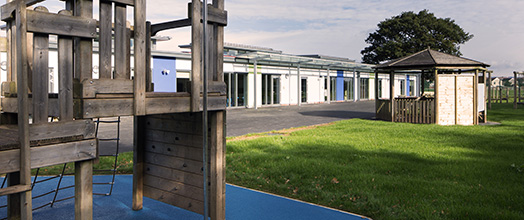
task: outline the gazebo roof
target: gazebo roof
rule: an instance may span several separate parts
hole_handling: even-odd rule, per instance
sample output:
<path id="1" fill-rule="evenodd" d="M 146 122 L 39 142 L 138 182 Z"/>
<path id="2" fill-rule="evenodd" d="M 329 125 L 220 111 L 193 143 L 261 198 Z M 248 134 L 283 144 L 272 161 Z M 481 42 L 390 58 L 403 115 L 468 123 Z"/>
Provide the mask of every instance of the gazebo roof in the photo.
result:
<path id="1" fill-rule="evenodd" d="M 408 56 L 396 59 L 376 66 L 375 69 L 417 69 L 421 68 L 444 67 L 457 67 L 472 68 L 481 67 L 485 68 L 491 65 L 470 59 L 456 56 L 440 52 L 430 49 L 426 49 Z"/>

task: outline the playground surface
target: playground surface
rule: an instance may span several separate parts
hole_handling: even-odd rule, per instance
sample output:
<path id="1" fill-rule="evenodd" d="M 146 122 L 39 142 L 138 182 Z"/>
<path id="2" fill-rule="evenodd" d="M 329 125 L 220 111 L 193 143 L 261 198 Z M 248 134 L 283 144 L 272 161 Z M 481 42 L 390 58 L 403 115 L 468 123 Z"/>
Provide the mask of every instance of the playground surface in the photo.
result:
<path id="1" fill-rule="evenodd" d="M 226 189 L 226 220 L 243 220 L 248 219 L 255 220 L 270 219 L 274 220 L 303 219 L 313 219 L 350 220 L 365 219 L 369 218 L 337 210 L 286 198 L 227 184 Z M 160 220 L 164 219 L 175 220 L 198 220 L 203 219 L 201 215 L 157 201 L 144 197 L 144 210 L 132 211 L 132 175 L 118 175 L 116 179 L 114 188 L 111 196 L 93 195 L 93 219 L 104 220 L 123 219 L 151 219 Z M 74 219 L 74 201 L 71 199 L 57 203 L 52 207 L 47 206 L 33 212 L 33 219 L 46 219 L 65 220 Z M 35 185 L 33 196 L 52 190 L 56 187 L 56 181 L 49 181 Z M 33 209 L 52 200 L 54 193 L 33 200 Z M 56 199 L 68 197 L 74 194 L 74 188 L 61 190 Z M 94 193 L 108 193 L 110 188 L 106 185 L 94 185 Z M 75 177 L 67 176 L 62 181 L 62 186 L 72 185 Z M 111 176 L 94 176 L 94 182 L 111 181 Z M 0 209 L 0 218 L 5 218 L 6 213 L 5 209 Z M 0 206 L 5 204 L 6 199 L 2 198 L 0 202 Z"/>

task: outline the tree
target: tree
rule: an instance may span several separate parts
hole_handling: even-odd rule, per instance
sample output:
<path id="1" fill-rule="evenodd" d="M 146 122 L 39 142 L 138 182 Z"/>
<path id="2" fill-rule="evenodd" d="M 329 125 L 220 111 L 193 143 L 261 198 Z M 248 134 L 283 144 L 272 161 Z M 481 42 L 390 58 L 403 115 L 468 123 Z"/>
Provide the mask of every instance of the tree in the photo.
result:
<path id="1" fill-rule="evenodd" d="M 461 55 L 459 45 L 465 43 L 474 36 L 466 32 L 452 20 L 449 18 L 438 18 L 427 10 L 422 10 L 417 14 L 413 12 L 404 12 L 399 15 L 378 23 L 378 30 L 370 34 L 365 42 L 371 45 L 361 51 L 363 63 L 377 64 L 381 62 L 398 58 L 412 54 L 428 48 L 442 52 L 459 56 Z"/>

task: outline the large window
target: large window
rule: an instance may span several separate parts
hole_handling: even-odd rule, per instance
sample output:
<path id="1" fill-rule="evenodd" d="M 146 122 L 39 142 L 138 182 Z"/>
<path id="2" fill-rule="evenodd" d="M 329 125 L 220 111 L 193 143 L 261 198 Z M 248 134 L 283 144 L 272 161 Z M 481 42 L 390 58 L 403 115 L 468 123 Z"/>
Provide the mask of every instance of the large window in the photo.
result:
<path id="1" fill-rule="evenodd" d="M 247 87 L 247 74 L 239 73 L 227 73 L 223 76 L 225 77 L 224 81 L 226 82 L 227 88 L 227 105 L 228 107 L 232 107 L 245 106 L 245 99 Z"/>
<path id="2" fill-rule="evenodd" d="M 406 89 L 405 80 L 404 81 L 403 79 L 399 81 L 400 85 L 400 94 L 401 96 L 405 96 L 406 94 L 405 87 Z"/>
<path id="3" fill-rule="evenodd" d="M 360 78 L 360 99 L 369 99 L 369 79 L 367 78 Z"/>
<path id="4" fill-rule="evenodd" d="M 279 75 L 275 75 L 263 74 L 262 77 L 262 105 L 269 105 L 280 104 L 280 79 Z"/>
<path id="5" fill-rule="evenodd" d="M 409 83 L 410 83 L 409 86 L 409 92 L 408 96 L 415 96 L 415 82 L 414 80 L 410 80 Z"/>
<path id="6" fill-rule="evenodd" d="M 344 100 L 353 100 L 354 98 L 353 82 L 353 78 L 344 78 Z"/>
<path id="7" fill-rule="evenodd" d="M 301 102 L 306 103 L 307 101 L 307 78 L 301 78 Z"/>

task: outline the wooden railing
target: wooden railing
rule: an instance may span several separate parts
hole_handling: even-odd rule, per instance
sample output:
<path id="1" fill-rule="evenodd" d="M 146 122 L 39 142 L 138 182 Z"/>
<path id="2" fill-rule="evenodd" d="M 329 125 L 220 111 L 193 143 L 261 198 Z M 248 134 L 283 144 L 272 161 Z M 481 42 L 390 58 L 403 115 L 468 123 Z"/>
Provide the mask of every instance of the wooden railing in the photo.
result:
<path id="1" fill-rule="evenodd" d="M 391 103 L 389 99 L 380 99 L 376 100 L 376 118 L 381 120 L 390 121 L 391 121 L 391 107 L 390 103 Z"/>
<path id="2" fill-rule="evenodd" d="M 435 98 L 415 97 L 417 98 L 398 98 L 394 99 L 394 122 L 404 122 L 422 124 L 428 124 L 435 123 Z"/>

